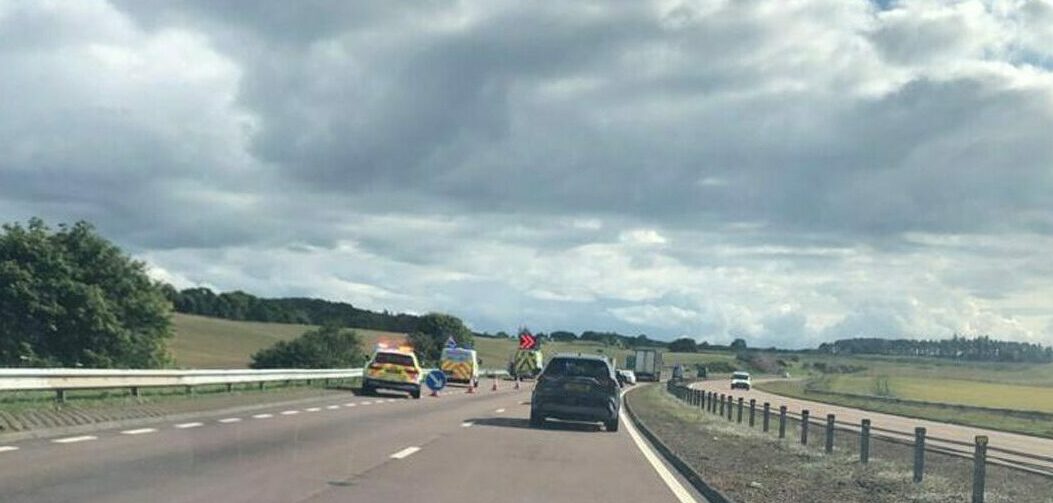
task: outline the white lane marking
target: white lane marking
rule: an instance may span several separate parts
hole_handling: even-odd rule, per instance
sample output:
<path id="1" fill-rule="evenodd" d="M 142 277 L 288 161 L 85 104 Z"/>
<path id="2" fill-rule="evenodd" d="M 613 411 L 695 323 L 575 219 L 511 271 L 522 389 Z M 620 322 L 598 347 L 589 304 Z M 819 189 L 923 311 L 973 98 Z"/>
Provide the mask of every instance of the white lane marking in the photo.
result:
<path id="1" fill-rule="evenodd" d="M 408 447 L 389 456 L 394 459 L 402 459 L 407 457 L 419 451 L 421 447 L 411 446 L 413 447 Z"/>
<path id="2" fill-rule="evenodd" d="M 138 435 L 152 433 L 158 431 L 154 428 L 140 428 L 142 429 L 137 429 L 121 431 L 120 433 L 126 435 Z"/>
<path id="3" fill-rule="evenodd" d="M 272 418 L 275 416 L 273 414 L 267 413 L 262 413 L 260 414 L 256 414 L 252 416 L 255 419 L 267 419 Z"/>
<path id="4" fill-rule="evenodd" d="M 293 415 L 298 414 L 301 412 L 297 410 L 287 410 L 280 413 L 283 415 Z"/>
<path id="5" fill-rule="evenodd" d="M 392 403 L 397 401 L 398 400 L 392 399 L 388 399 L 387 402 Z"/>
<path id="6" fill-rule="evenodd" d="M 191 423 L 186 423 L 176 424 L 174 427 L 178 429 L 183 429 L 194 428 L 203 426 L 203 423 L 199 422 L 189 422 Z"/>
<path id="7" fill-rule="evenodd" d="M 236 423 L 241 421 L 243 420 L 241 418 L 233 417 L 230 418 L 224 418 L 217 421 L 220 423 L 227 424 L 232 423 Z"/>
<path id="8" fill-rule="evenodd" d="M 465 428 L 473 426 L 474 423 L 472 422 L 462 422 L 461 425 L 461 427 L 465 427 Z"/>
<path id="9" fill-rule="evenodd" d="M 373 403 L 369 401 L 365 401 L 360 404 L 364 406 L 368 405 L 370 405 Z"/>
<path id="10" fill-rule="evenodd" d="M 326 409 L 331 410 L 335 410 L 340 408 L 340 405 L 329 405 L 331 406 L 327 406 Z"/>
<path id="11" fill-rule="evenodd" d="M 319 407 L 313 407 L 309 408 L 306 408 L 305 411 L 308 412 L 317 412 L 321 410 L 321 408 Z"/>
<path id="12" fill-rule="evenodd" d="M 354 407 L 358 404 L 356 403 L 345 403 L 347 404 L 343 404 L 347 407 Z"/>
<path id="13" fill-rule="evenodd" d="M 84 435 L 86 436 L 81 436 L 69 437 L 57 439 L 52 440 L 53 443 L 57 443 L 61 444 L 82 442 L 87 441 L 97 440 L 97 436 Z"/>
<path id="14" fill-rule="evenodd" d="M 504 408 L 500 408 L 495 410 L 496 413 L 504 413 L 505 411 L 505 409 Z"/>
<path id="15" fill-rule="evenodd" d="M 693 496 L 683 486 L 667 468 L 636 430 L 634 426 L 624 413 L 620 412 L 619 421 L 626 430 L 638 448 L 660 477 L 680 503 L 697 503 Z"/>
<path id="16" fill-rule="evenodd" d="M 13 446 L 0 446 L 0 453 L 5 452 L 15 451 L 19 449 L 19 447 Z"/>

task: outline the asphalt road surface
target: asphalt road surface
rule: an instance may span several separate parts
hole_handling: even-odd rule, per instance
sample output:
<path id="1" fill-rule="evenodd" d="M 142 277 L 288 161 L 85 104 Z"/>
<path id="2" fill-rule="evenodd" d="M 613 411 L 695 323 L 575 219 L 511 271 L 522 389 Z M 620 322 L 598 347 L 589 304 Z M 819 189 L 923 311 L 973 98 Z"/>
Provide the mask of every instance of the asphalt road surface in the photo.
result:
<path id="1" fill-rule="evenodd" d="M 736 402 L 741 395 L 747 405 L 750 399 L 756 399 L 759 414 L 763 403 L 769 402 L 773 411 L 773 418 L 777 416 L 779 405 L 786 405 L 791 412 L 809 411 L 811 417 L 818 421 L 825 421 L 827 414 L 835 414 L 837 421 L 858 425 L 863 418 L 870 418 L 873 427 L 907 432 L 902 438 L 912 440 L 914 427 L 926 427 L 927 445 L 963 451 L 972 452 L 972 448 L 937 440 L 937 438 L 948 439 L 972 444 L 976 435 L 988 435 L 990 447 L 1002 448 L 1040 456 L 1053 457 L 1053 439 L 1043 438 L 921 419 L 912 418 L 805 400 L 768 393 L 755 388 L 748 391 L 740 390 L 730 390 L 730 380 L 710 380 L 691 384 L 693 388 L 733 395 Z M 1042 466 L 1053 468 L 1053 462 L 1029 459 L 993 451 L 989 453 L 1010 460 L 1020 460 Z"/>
<path id="2" fill-rule="evenodd" d="M 331 397 L 291 409 L 276 408 L 230 416 L 216 415 L 146 426 L 0 444 L 0 500 L 7 502 L 328 502 L 367 501 L 504 502 L 687 502 L 704 500 L 656 458 L 623 417 L 621 432 L 608 433 L 599 426 L 579 423 L 552 423 L 545 429 L 528 428 L 529 390 L 483 391 L 468 396 L 461 387 L 442 397 L 411 400 L 394 395 L 381 398 L 349 395 L 337 401 Z"/>

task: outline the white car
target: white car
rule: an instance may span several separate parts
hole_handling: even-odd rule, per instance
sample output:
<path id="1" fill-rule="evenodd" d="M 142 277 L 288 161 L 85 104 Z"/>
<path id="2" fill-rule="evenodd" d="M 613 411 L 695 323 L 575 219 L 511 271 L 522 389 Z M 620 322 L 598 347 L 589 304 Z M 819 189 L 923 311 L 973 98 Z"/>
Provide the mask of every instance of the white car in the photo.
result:
<path id="1" fill-rule="evenodd" d="M 634 385 L 637 382 L 636 377 L 633 371 L 626 369 L 616 371 L 619 372 L 618 373 L 626 384 Z"/>
<path id="2" fill-rule="evenodd" d="M 751 375 L 747 372 L 739 371 L 733 373 L 731 377 L 731 384 L 730 386 L 732 390 L 740 388 L 749 391 L 751 388 Z"/>

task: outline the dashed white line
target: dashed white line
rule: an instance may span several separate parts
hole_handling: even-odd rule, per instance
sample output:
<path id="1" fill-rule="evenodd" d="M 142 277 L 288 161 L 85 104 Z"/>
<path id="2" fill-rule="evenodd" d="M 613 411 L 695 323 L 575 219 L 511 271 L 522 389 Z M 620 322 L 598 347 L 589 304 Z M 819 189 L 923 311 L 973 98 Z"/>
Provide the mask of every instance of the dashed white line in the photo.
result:
<path id="1" fill-rule="evenodd" d="M 461 427 L 465 427 L 465 428 L 473 426 L 474 423 L 472 422 L 462 422 L 461 425 Z"/>
<path id="2" fill-rule="evenodd" d="M 174 427 L 178 429 L 186 429 L 199 427 L 203 426 L 203 423 L 199 422 L 189 422 L 191 423 L 186 423 L 176 424 Z"/>
<path id="3" fill-rule="evenodd" d="M 388 399 L 387 402 L 392 403 L 397 401 L 398 400 L 392 399 Z"/>
<path id="4" fill-rule="evenodd" d="M 321 410 L 321 408 L 319 407 L 313 407 L 309 408 L 306 408 L 305 411 L 308 412 L 317 412 Z"/>
<path id="5" fill-rule="evenodd" d="M 419 451 L 421 447 L 411 446 L 413 447 L 408 447 L 389 456 L 394 459 L 402 459 L 407 457 Z"/>
<path id="6" fill-rule="evenodd" d="M 495 410 L 495 413 L 504 413 L 506 409 L 502 408 L 500 408 Z"/>
<path id="7" fill-rule="evenodd" d="M 143 428 L 139 429 L 135 429 L 122 431 L 119 433 L 126 435 L 140 435 L 144 434 L 153 433 L 157 431 L 155 428 Z"/>
<path id="8" fill-rule="evenodd" d="M 18 447 L 14 446 L 0 446 L 0 453 L 5 452 L 15 451 L 19 449 Z"/>
<path id="9" fill-rule="evenodd" d="M 260 414 L 256 414 L 252 416 L 255 419 L 267 419 L 272 418 L 275 416 L 273 414 L 267 413 L 262 413 Z"/>
<path id="10" fill-rule="evenodd" d="M 301 412 L 298 410 L 286 410 L 281 412 L 282 415 L 293 415 L 298 414 Z"/>
<path id="11" fill-rule="evenodd" d="M 331 410 L 335 410 L 340 408 L 340 405 L 329 405 L 331 406 L 327 406 L 326 409 Z"/>
<path id="12" fill-rule="evenodd" d="M 358 404 L 356 403 L 347 403 L 343 405 L 347 407 L 354 407 Z"/>
<path id="13" fill-rule="evenodd" d="M 360 404 L 364 406 L 368 405 L 370 405 L 373 403 L 369 401 L 365 401 Z"/>
<path id="14" fill-rule="evenodd" d="M 232 417 L 231 418 L 227 418 L 219 419 L 218 422 L 223 424 L 236 423 L 242 421 L 242 418 Z"/>
<path id="15" fill-rule="evenodd" d="M 97 436 L 84 435 L 86 436 L 81 436 L 69 437 L 57 439 L 52 440 L 53 443 L 57 443 L 61 444 L 82 442 L 87 441 L 97 440 Z"/>

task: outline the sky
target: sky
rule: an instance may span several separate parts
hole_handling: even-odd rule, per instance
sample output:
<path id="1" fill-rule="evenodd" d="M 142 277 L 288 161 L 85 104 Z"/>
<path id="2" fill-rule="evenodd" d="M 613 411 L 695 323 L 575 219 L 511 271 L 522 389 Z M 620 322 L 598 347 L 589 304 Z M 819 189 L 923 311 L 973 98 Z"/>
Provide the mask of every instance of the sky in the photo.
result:
<path id="1" fill-rule="evenodd" d="M 296 2 L 292 1 L 0 1 L 0 222 L 19 222 L 37 215 L 52 224 L 85 220 L 149 267 L 151 275 L 181 288 L 200 286 L 260 295 L 320 297 L 378 310 L 455 313 L 476 330 L 597 330 L 724 343 L 741 336 L 752 346 L 808 347 L 841 337 L 947 337 L 956 333 L 1053 344 L 1053 1 L 698 0 L 545 2 L 519 0 Z"/>

